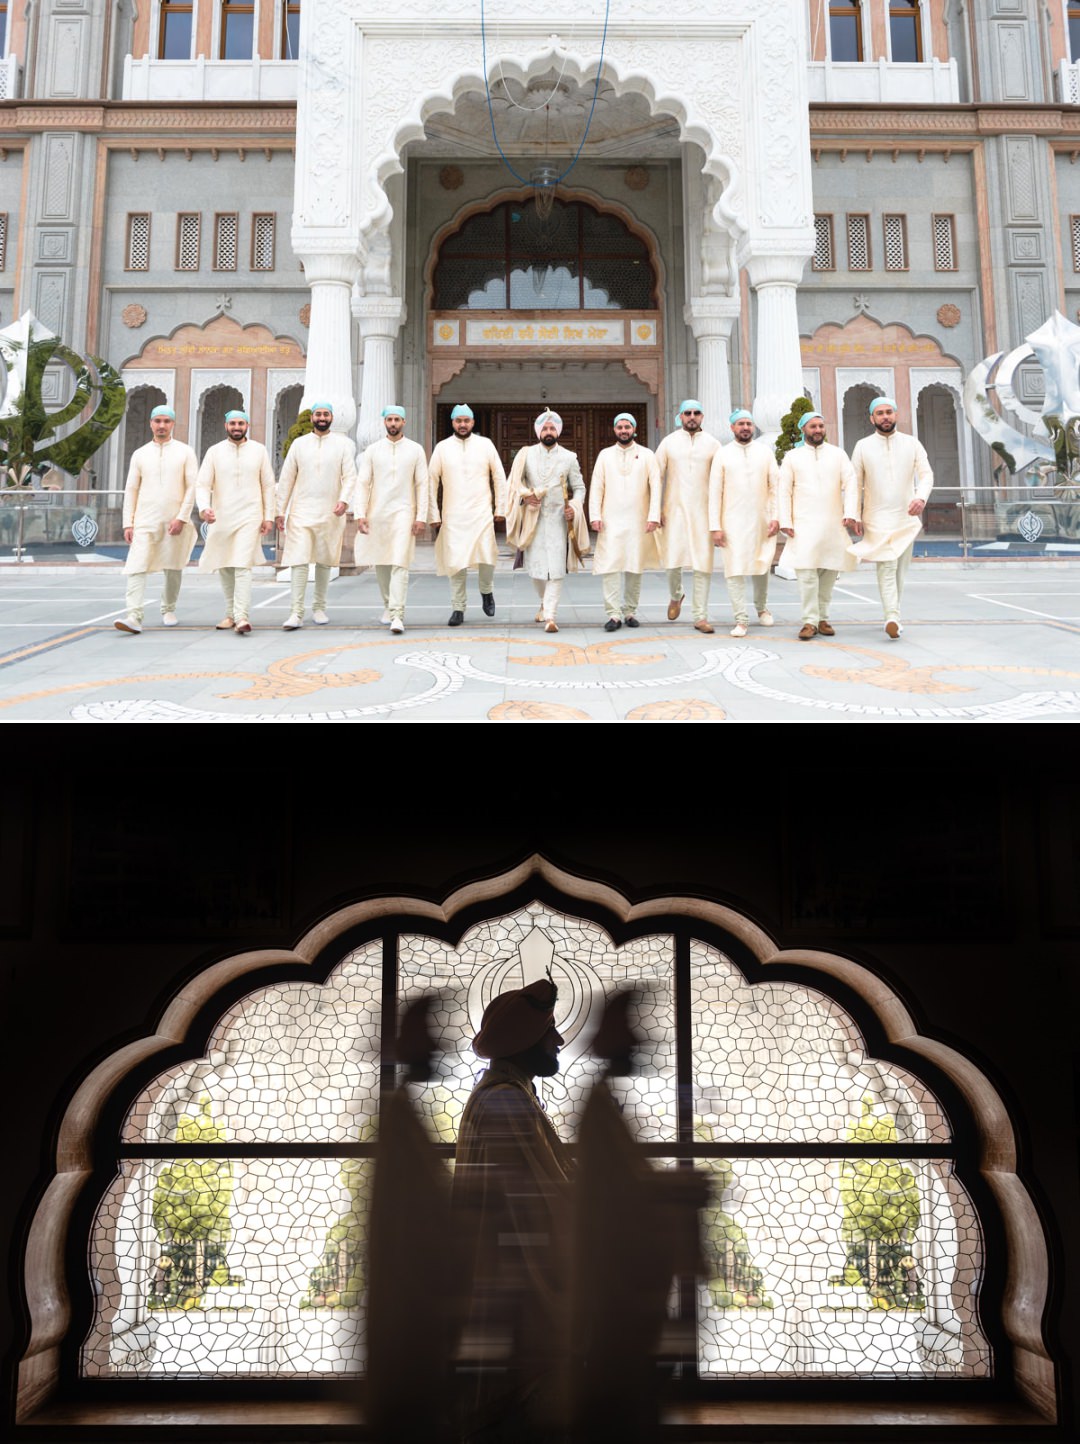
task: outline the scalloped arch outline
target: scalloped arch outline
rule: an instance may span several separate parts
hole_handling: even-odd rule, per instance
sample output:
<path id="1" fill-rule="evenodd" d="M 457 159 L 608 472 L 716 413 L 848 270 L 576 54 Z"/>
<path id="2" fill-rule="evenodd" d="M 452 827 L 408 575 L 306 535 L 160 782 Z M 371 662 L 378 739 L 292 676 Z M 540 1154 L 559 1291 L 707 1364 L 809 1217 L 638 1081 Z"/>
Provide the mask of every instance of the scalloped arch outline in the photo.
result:
<path id="1" fill-rule="evenodd" d="M 900 319 L 883 321 L 868 312 L 860 312 L 850 317 L 848 321 L 843 323 L 831 321 L 822 323 L 811 333 L 800 332 L 800 340 L 813 341 L 823 338 L 824 334 L 830 330 L 842 334 L 851 322 L 863 319 L 870 321 L 882 330 L 892 326 L 902 330 L 914 340 L 925 341 L 935 346 L 944 362 L 950 362 L 964 375 L 964 368 L 962 362 L 951 354 L 944 351 L 938 338 L 928 333 L 918 333 Z M 879 363 L 866 362 L 870 365 Z"/>
<path id="2" fill-rule="evenodd" d="M 886 982 L 852 959 L 813 949 L 780 949 L 765 930 L 732 907 L 698 897 L 668 895 L 633 904 L 613 886 L 571 873 L 536 853 L 513 868 L 457 887 L 441 903 L 415 896 L 382 896 L 340 908 L 305 932 L 293 949 L 267 949 L 233 954 L 195 975 L 165 1007 L 154 1033 L 121 1047 L 94 1068 L 76 1089 L 61 1119 L 53 1174 L 30 1224 L 24 1262 L 24 1284 L 31 1327 L 28 1345 L 19 1366 L 17 1419 L 23 1420 L 48 1398 L 59 1377 L 60 1346 L 72 1318 L 65 1266 L 69 1222 L 94 1167 L 93 1142 L 105 1105 L 131 1075 L 157 1055 L 186 1042 L 194 1022 L 216 995 L 246 975 L 272 966 L 311 968 L 348 930 L 384 920 L 424 920 L 447 927 L 465 910 L 486 910 L 531 883 L 546 885 L 572 906 L 575 901 L 605 911 L 624 926 L 673 916 L 722 930 L 743 946 L 762 968 L 805 967 L 820 976 L 822 991 L 830 996 L 829 979 L 853 992 L 872 1013 L 889 1043 L 925 1059 L 947 1077 L 960 1093 L 975 1123 L 978 1168 L 999 1209 L 1005 1232 L 1007 1264 L 1001 1318 L 1011 1346 L 1015 1387 L 1048 1419 L 1056 1418 L 1056 1373 L 1042 1333 L 1050 1280 L 1048 1245 L 1035 1203 L 1017 1172 L 1017 1140 L 1002 1098 L 974 1063 L 948 1044 L 919 1033 L 908 1009 Z"/>
<path id="3" fill-rule="evenodd" d="M 488 75 L 500 74 L 525 86 L 532 74 L 541 73 L 553 64 L 565 66 L 562 75 L 580 86 L 587 81 L 595 83 L 597 71 L 610 82 L 616 95 L 639 94 L 646 100 L 653 115 L 670 115 L 679 127 L 680 141 L 696 143 L 704 153 L 703 172 L 720 180 L 722 191 L 711 212 L 717 225 L 734 237 L 745 235 L 750 228 L 741 208 L 741 173 L 733 158 L 718 148 L 711 128 L 697 115 L 691 103 L 673 94 L 659 93 L 648 75 L 636 69 L 623 69 L 611 55 L 590 54 L 548 46 L 534 51 L 525 61 L 489 53 Z M 453 113 L 464 94 L 485 92 L 484 71 L 478 67 L 460 71 L 450 82 L 418 96 L 409 113 L 396 125 L 391 149 L 374 156 L 367 184 L 368 194 L 360 229 L 362 246 L 369 235 L 390 225 L 393 209 L 385 188 L 387 180 L 404 171 L 400 153 L 412 142 L 425 139 L 425 123 L 435 115 Z"/>
<path id="4" fill-rule="evenodd" d="M 171 340 L 184 329 L 202 330 L 217 321 L 223 321 L 235 326 L 242 335 L 247 332 L 256 330 L 261 331 L 272 337 L 274 341 L 289 344 L 296 347 L 302 357 L 306 357 L 306 347 L 296 338 L 286 334 L 276 334 L 263 322 L 254 321 L 243 323 L 234 317 L 216 312 L 201 322 L 188 319 L 180 322 L 168 333 L 158 333 L 147 337 L 140 350 L 126 358 L 117 369 L 121 371 L 130 367 L 144 356 L 147 348 L 153 344 Z"/>

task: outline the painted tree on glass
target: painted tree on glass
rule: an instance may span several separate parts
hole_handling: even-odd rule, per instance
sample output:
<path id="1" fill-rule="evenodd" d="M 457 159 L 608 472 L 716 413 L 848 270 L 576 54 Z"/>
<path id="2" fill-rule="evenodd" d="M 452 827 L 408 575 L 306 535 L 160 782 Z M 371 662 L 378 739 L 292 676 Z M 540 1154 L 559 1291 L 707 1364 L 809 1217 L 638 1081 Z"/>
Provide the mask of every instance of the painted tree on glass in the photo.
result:
<path id="1" fill-rule="evenodd" d="M 149 1303 L 151 1308 L 197 1307 L 210 1283 L 221 1285 L 239 1282 L 230 1275 L 224 1249 L 231 1235 L 230 1213 L 233 1190 L 232 1164 L 215 1159 L 173 1159 L 157 1175 L 152 1204 L 152 1217 L 161 1250 L 156 1262 Z M 212 1120 L 210 1096 L 200 1097 L 198 1116 L 181 1115 L 173 1139 L 178 1144 L 210 1144 L 226 1142 L 226 1129 Z"/>
<path id="2" fill-rule="evenodd" d="M 300 1302 L 300 1308 L 354 1308 L 358 1306 L 365 1284 L 364 1265 L 373 1174 L 370 1161 L 354 1159 L 344 1162 L 338 1181 L 348 1194 L 348 1204 L 328 1232 L 320 1260 L 311 1271 L 307 1290 Z M 365 1127 L 361 1132 L 359 1142 L 370 1141 L 374 1136 L 374 1127 Z"/>
<path id="3" fill-rule="evenodd" d="M 847 1249 L 843 1283 L 868 1291 L 876 1308 L 925 1308 L 921 1276 L 913 1251 L 921 1213 L 918 1185 L 913 1171 L 901 1159 L 875 1160 L 857 1158 L 845 1160 L 840 1164 L 840 1195 L 843 1212 L 842 1237 Z M 863 1097 L 860 1121 L 847 1131 L 851 1142 L 894 1145 L 898 1139 L 895 1119 L 887 1113 L 874 1114 L 872 1097 Z"/>
<path id="4" fill-rule="evenodd" d="M 762 1273 L 753 1263 L 746 1232 L 722 1206 L 712 1206 L 702 1210 L 702 1234 L 705 1257 L 709 1265 L 710 1275 L 706 1282 L 713 1305 L 718 1308 L 773 1308 L 773 1301 L 767 1294 Z M 712 1181 L 716 1205 L 722 1204 L 734 1181 L 734 1175 L 728 1162 L 717 1162 Z"/>

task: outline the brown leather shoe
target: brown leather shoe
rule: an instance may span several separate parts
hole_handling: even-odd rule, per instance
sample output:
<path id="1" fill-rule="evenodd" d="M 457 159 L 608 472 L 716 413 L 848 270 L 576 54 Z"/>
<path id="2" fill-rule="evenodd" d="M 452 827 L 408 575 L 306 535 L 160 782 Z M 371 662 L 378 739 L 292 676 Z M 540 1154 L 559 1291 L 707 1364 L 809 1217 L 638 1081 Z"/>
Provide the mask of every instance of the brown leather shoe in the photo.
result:
<path id="1" fill-rule="evenodd" d="M 835 630 L 829 622 L 823 620 L 819 622 L 817 629 L 820 635 L 831 637 L 835 635 Z"/>
<path id="2" fill-rule="evenodd" d="M 545 625 L 545 633 L 556 633 L 560 630 L 554 620 L 548 620 Z"/>
<path id="3" fill-rule="evenodd" d="M 707 620 L 701 620 L 694 623 L 695 630 L 707 634 L 713 634 L 715 629 Z"/>
<path id="4" fill-rule="evenodd" d="M 889 638 L 895 640 L 900 636 L 901 628 L 899 623 L 894 620 L 889 620 L 885 625 L 884 629 Z"/>
<path id="5" fill-rule="evenodd" d="M 803 625 L 798 634 L 798 640 L 808 641 L 818 634 L 818 628 L 812 624 L 807 623 Z"/>
<path id="6" fill-rule="evenodd" d="M 670 601 L 667 610 L 667 616 L 668 620 L 673 621 L 679 618 L 681 612 L 684 596 L 678 598 Z"/>

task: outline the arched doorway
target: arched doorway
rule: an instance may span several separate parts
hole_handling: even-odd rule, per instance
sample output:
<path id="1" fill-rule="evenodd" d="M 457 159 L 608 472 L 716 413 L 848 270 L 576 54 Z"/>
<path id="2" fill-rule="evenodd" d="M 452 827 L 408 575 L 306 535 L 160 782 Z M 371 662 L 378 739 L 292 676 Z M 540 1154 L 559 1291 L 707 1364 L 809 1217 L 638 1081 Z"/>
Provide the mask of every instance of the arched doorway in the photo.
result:
<path id="1" fill-rule="evenodd" d="M 287 387 L 277 395 L 274 411 L 272 437 L 270 446 L 272 463 L 276 474 L 282 465 L 285 441 L 289 431 L 298 418 L 303 390 L 303 383 L 297 383 Z"/>
<path id="2" fill-rule="evenodd" d="M 125 482 L 134 451 L 151 439 L 149 424 L 150 413 L 156 406 L 169 404 L 164 391 L 153 385 L 140 385 L 128 390 L 123 432 L 121 486 Z"/>
<path id="3" fill-rule="evenodd" d="M 842 421 L 842 444 L 850 455 L 859 440 L 872 434 L 874 429 L 869 413 L 869 406 L 874 398 L 884 393 L 874 384 L 860 384 L 846 390 L 843 398 Z"/>
<path id="4" fill-rule="evenodd" d="M 961 422 L 957 395 L 943 383 L 931 383 L 919 392 L 916 411 L 916 432 L 927 452 L 934 475 L 934 490 L 924 513 L 924 525 L 928 535 L 954 534 L 960 530 L 960 514 L 957 504 L 961 497 L 961 464 L 958 427 Z"/>

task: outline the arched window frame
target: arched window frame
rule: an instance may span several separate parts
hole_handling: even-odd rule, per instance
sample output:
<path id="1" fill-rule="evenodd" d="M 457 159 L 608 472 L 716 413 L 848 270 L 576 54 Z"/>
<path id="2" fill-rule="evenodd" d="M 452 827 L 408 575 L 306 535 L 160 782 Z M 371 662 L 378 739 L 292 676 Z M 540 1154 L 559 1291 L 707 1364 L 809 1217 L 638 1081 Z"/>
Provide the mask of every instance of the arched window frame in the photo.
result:
<path id="1" fill-rule="evenodd" d="M 85 1241 L 105 1186 L 114 1176 L 117 1138 L 131 1102 L 164 1068 L 201 1056 L 223 1010 L 267 984 L 294 981 L 320 984 L 345 957 L 363 944 L 379 941 L 392 970 L 392 939 L 400 932 L 423 933 L 456 947 L 470 927 L 534 900 L 602 926 L 617 947 L 635 938 L 664 933 L 674 937 L 676 991 L 689 989 L 692 940 L 720 949 L 751 983 L 787 982 L 819 990 L 852 1016 L 864 1037 L 868 1056 L 905 1068 L 928 1084 L 955 1125 L 958 1171 L 980 1218 L 987 1262 L 981 1307 L 993 1346 L 1020 1390 L 1047 1413 L 1053 1406 L 1056 1377 L 1040 1326 L 1050 1284 L 1046 1239 L 1033 1200 L 1017 1174 L 1017 1144 L 1004 1103 L 975 1065 L 948 1044 L 919 1032 L 910 1013 L 886 982 L 861 964 L 837 954 L 794 948 L 780 950 L 764 930 L 734 909 L 695 897 L 654 897 L 635 905 L 612 888 L 565 872 L 537 855 L 502 876 L 461 887 L 441 904 L 415 897 L 387 898 L 346 906 L 316 925 L 291 949 L 232 954 L 191 979 L 168 1004 L 153 1035 L 132 1041 L 98 1065 L 75 1091 L 61 1124 L 56 1151 L 56 1172 L 29 1228 L 25 1255 L 26 1307 L 31 1332 L 20 1370 L 20 1396 L 30 1410 L 59 1383 L 69 1383 L 93 1304 L 85 1272 Z M 383 991 L 383 1037 L 392 1036 L 395 997 Z M 146 1385 L 145 1397 L 182 1397 L 184 1384 L 168 1389 Z M 384 1053 L 383 1079 L 392 1084 L 395 1070 Z M 873 1400 L 861 1385 L 855 1392 L 869 1407 Z"/>
<path id="2" fill-rule="evenodd" d="M 828 47 L 827 52 L 829 59 L 835 63 L 860 63 L 866 60 L 866 27 L 864 23 L 864 0 L 827 0 L 827 27 Z M 854 21 L 857 62 L 839 61 L 835 53 L 833 23 L 834 18 L 838 21 Z"/>
<path id="3" fill-rule="evenodd" d="M 886 0 L 886 28 L 889 60 L 896 59 L 894 52 L 894 23 L 914 21 L 914 31 L 916 55 L 914 62 L 908 61 L 904 63 L 923 63 L 929 55 L 928 38 L 925 32 L 928 7 L 922 0 Z"/>

